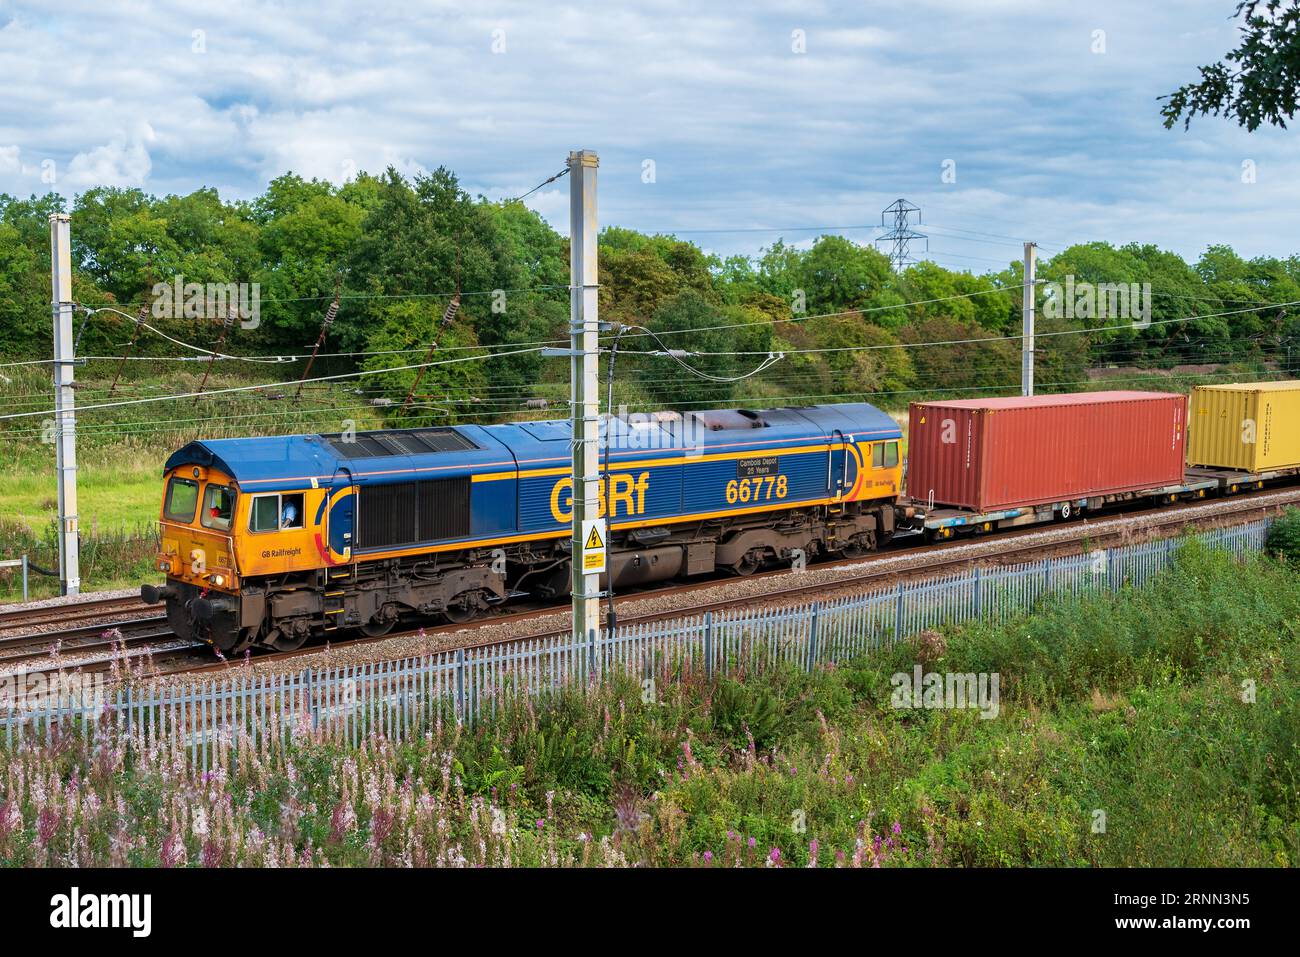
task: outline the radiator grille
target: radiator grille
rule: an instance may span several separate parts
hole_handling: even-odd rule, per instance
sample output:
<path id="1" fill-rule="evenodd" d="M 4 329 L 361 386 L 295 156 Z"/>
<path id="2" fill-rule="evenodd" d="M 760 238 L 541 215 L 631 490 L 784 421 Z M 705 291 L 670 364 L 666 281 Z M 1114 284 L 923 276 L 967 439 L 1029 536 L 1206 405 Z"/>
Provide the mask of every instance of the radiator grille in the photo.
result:
<path id="1" fill-rule="evenodd" d="M 360 504 L 357 535 L 358 549 L 389 548 L 442 540 L 467 537 L 470 532 L 470 478 L 463 477 L 363 487 L 360 491 Z"/>

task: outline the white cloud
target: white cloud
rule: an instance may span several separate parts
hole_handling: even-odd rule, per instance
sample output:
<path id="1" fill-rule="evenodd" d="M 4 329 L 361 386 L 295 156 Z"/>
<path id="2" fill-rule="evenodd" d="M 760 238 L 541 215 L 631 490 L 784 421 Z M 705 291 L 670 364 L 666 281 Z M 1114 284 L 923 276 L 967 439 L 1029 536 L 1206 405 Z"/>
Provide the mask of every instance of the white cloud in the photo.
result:
<path id="1" fill-rule="evenodd" d="M 976 4 L 945 0 L 854 8 L 802 0 L 762 0 L 726 11 L 689 0 L 667 0 L 643 11 L 590 1 L 550 7 L 518 0 L 496 0 L 489 9 L 454 0 L 425 4 L 370 0 L 362 12 L 342 0 L 323 3 L 307 18 L 282 3 L 239 0 L 228 14 L 196 0 L 139 8 L 71 0 L 57 7 L 17 0 L 0 34 L 0 68 L 7 81 L 0 146 L 0 192 L 40 190 L 40 161 L 57 162 L 62 190 L 102 183 L 181 193 L 209 184 L 248 198 L 285 169 L 338 182 L 355 172 L 394 166 L 408 176 L 446 164 L 477 194 L 516 196 L 560 168 L 573 147 L 601 152 L 601 222 L 649 229 L 774 229 L 770 232 L 691 233 L 690 238 L 725 254 L 769 245 L 777 227 L 871 225 L 891 200 L 904 195 L 922 205 L 925 220 L 955 228 L 930 245 L 979 270 L 1018 256 L 1016 242 L 984 235 L 1151 241 L 1193 256 L 1209 241 L 1229 242 L 1247 254 L 1296 252 L 1295 231 L 1282 211 L 1293 207 L 1300 170 L 1292 133 L 1246 133 L 1220 119 L 1199 120 L 1189 133 L 1162 129 L 1157 99 L 1230 49 L 1236 35 L 1220 0 L 1146 6 L 1107 0 L 1072 7 L 1020 0 Z M 529 197 L 528 203 L 564 231 L 568 192 L 563 181 Z M 1260 181 L 1238 189 L 1243 158 L 1257 161 Z M 1107 53 L 1090 53 L 1092 30 L 1106 29 Z M 640 182 L 641 161 L 657 163 L 657 184 Z M 806 30 L 807 53 L 791 51 L 790 31 Z M 956 161 L 957 183 L 938 180 L 944 159 Z M 505 30 L 506 53 L 492 54 L 492 30 Z M 195 29 L 204 30 L 205 54 L 192 51 Z M 847 234 L 862 242 L 875 233 L 860 228 Z M 787 240 L 816 234 L 786 230 Z"/>
<path id="2" fill-rule="evenodd" d="M 142 141 L 138 138 L 129 143 L 120 139 L 75 155 L 69 163 L 62 182 L 65 187 L 78 190 L 97 185 L 124 187 L 136 187 L 145 185 L 152 167 L 151 158 Z"/>

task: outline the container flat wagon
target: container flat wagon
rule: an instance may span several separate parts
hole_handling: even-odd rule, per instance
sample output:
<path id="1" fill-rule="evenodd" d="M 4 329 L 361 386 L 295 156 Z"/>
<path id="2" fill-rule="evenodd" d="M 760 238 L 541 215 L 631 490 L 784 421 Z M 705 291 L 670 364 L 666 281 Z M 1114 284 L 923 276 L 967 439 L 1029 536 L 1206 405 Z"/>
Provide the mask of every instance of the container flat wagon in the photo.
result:
<path id="1" fill-rule="evenodd" d="M 1179 394 L 1122 391 L 916 403 L 911 406 L 907 484 L 912 503 L 925 514 L 917 524 L 932 538 L 948 538 L 965 529 L 978 532 L 1048 521 L 1133 500 L 1175 501 L 1183 497 L 1203 497 L 1215 485 L 1209 478 L 1188 484 L 1184 471 L 1186 431 L 1186 397 Z"/>
<path id="2" fill-rule="evenodd" d="M 1190 408 L 1187 463 L 1189 477 L 1215 481 L 1223 492 L 1230 494 L 1249 488 L 1261 488 L 1268 483 L 1300 476 L 1300 380 L 1277 382 L 1200 386 L 1193 389 Z"/>

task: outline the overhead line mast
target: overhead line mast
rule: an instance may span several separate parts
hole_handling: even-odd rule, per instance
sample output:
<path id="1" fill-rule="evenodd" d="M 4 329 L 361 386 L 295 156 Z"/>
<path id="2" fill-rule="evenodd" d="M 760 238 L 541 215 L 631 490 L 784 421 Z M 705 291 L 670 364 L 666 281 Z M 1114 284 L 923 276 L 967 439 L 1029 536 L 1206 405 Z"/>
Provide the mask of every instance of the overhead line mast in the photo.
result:
<path id="1" fill-rule="evenodd" d="M 572 472 L 573 477 L 572 572 L 573 636 L 580 646 L 585 643 L 590 650 L 593 674 L 599 669 L 600 599 L 600 574 L 605 563 L 589 573 L 585 559 L 587 541 L 583 538 L 600 518 L 599 491 L 601 481 L 599 455 L 600 402 L 598 376 L 599 351 L 597 221 L 597 181 L 598 155 L 592 150 L 571 151 L 566 165 L 570 174 L 571 366 Z M 602 551 L 608 542 L 607 531 L 601 528 Z"/>
<path id="2" fill-rule="evenodd" d="M 54 352 L 55 432 L 59 520 L 58 535 L 61 594 L 77 595 L 80 591 L 75 399 L 73 386 L 75 358 L 70 243 L 70 216 L 64 213 L 50 214 L 52 301 Z"/>
<path id="3" fill-rule="evenodd" d="M 1036 272 L 1036 244 L 1032 242 L 1024 242 L 1024 277 L 1022 307 L 1022 396 L 1028 397 L 1034 395 L 1035 374 L 1035 294 Z"/>

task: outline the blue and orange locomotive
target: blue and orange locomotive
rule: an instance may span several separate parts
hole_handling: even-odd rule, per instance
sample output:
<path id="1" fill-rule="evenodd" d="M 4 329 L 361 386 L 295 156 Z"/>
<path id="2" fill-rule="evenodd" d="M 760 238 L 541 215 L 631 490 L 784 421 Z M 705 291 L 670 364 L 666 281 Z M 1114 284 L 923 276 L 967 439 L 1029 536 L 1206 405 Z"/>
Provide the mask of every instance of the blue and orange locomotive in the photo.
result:
<path id="1" fill-rule="evenodd" d="M 169 622 L 178 635 L 203 637 L 228 655 L 255 646 L 292 650 L 313 636 L 348 627 L 379 636 L 405 618 L 436 614 L 463 622 L 516 595 L 566 595 L 570 582 L 572 506 L 570 424 L 565 420 L 192 442 L 166 461 L 159 564 L 167 584 L 143 586 L 145 601 L 166 601 Z M 726 410 L 607 418 L 600 508 L 609 526 L 609 575 L 615 588 L 726 569 L 742 575 L 793 555 L 849 555 L 871 551 L 893 534 L 902 478 L 899 427 L 892 418 L 866 403 L 762 410 Z"/>

